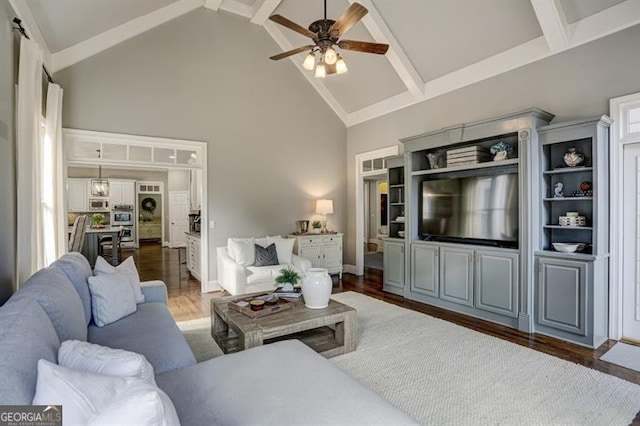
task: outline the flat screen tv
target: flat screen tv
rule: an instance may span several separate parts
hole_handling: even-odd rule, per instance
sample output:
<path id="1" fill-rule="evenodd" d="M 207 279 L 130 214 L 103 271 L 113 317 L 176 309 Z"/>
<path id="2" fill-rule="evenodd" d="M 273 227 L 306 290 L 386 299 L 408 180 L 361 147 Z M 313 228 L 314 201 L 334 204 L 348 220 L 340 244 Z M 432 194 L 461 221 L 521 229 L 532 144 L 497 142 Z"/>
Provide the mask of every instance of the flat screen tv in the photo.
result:
<path id="1" fill-rule="evenodd" d="M 505 173 L 500 175 L 465 177 L 442 180 L 422 181 L 421 206 L 421 232 L 423 237 L 428 240 L 459 242 L 506 247 L 518 247 L 519 213 L 518 178 L 517 173 Z"/>

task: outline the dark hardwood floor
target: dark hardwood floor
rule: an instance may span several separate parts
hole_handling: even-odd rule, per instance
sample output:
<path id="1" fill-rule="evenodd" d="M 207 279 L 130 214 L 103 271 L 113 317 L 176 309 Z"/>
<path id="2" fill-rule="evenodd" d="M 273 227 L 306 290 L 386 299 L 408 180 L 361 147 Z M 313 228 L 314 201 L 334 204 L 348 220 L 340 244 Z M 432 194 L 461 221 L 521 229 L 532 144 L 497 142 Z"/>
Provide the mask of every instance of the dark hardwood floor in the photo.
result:
<path id="1" fill-rule="evenodd" d="M 609 340 L 595 350 L 572 344 L 550 337 L 537 334 L 530 334 L 482 320 L 406 299 L 383 291 L 382 286 L 382 271 L 367 268 L 364 275 L 360 277 L 346 273 L 340 281 L 337 275 L 333 276 L 334 287 L 332 292 L 354 291 L 409 309 L 427 314 L 485 334 L 493 336 L 575 363 L 612 375 L 640 385 L 640 373 L 599 360 L 599 357 L 614 345 L 615 341 Z M 205 294 L 200 293 L 200 282 L 189 275 L 183 262 L 186 256 L 182 248 L 179 256 L 179 249 L 162 248 L 159 243 L 143 243 L 141 248 L 133 252 L 124 251 L 123 256 L 133 256 L 142 280 L 160 279 L 167 284 L 169 297 L 169 308 L 176 321 L 182 321 L 206 317 L 210 317 L 210 300 L 227 295 L 224 291 Z M 640 412 L 634 420 L 633 425 L 640 426 Z"/>

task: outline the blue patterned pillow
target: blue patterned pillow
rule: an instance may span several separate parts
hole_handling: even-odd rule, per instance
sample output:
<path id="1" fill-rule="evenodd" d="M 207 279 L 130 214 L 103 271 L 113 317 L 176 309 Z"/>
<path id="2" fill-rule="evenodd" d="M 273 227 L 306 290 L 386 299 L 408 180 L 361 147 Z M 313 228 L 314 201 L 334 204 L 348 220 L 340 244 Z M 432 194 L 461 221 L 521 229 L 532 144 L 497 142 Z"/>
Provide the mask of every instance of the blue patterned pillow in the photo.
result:
<path id="1" fill-rule="evenodd" d="M 266 266 L 279 265 L 279 262 L 276 249 L 275 242 L 265 248 L 255 243 L 255 259 L 254 266 L 258 267 L 262 266 Z"/>

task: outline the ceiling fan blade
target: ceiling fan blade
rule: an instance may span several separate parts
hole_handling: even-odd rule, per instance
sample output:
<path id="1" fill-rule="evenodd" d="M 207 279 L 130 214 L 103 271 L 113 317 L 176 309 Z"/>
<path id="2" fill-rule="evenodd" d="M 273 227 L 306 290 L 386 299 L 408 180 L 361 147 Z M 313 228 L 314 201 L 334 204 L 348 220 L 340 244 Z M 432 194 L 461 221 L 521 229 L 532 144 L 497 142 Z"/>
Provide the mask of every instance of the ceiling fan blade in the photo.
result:
<path id="1" fill-rule="evenodd" d="M 284 17 L 280 15 L 276 14 L 269 17 L 270 20 L 308 37 L 312 38 L 313 40 L 317 40 L 317 35 L 306 28 L 305 28 L 300 25 L 295 23 Z"/>
<path id="2" fill-rule="evenodd" d="M 368 10 L 363 6 L 358 3 L 352 3 L 349 7 L 339 19 L 330 28 L 328 32 L 331 37 L 335 39 L 343 36 L 347 31 L 367 14 Z"/>
<path id="3" fill-rule="evenodd" d="M 348 40 L 341 40 L 338 44 L 339 47 L 343 49 L 348 50 L 363 52 L 367 53 L 380 54 L 384 55 L 387 51 L 390 45 L 386 44 L 366 42 L 362 41 Z"/>
<path id="4" fill-rule="evenodd" d="M 296 54 L 302 52 L 306 50 L 309 50 L 316 46 L 312 45 L 307 45 L 278 54 L 271 57 L 268 59 L 275 60 L 279 60 Z"/>

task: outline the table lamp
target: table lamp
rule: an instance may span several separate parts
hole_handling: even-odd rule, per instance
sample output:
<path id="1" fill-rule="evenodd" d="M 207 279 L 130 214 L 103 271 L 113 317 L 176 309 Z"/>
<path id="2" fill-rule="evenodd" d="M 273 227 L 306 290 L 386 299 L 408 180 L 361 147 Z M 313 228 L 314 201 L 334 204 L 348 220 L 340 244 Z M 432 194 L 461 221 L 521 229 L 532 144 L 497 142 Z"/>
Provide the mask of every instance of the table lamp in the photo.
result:
<path id="1" fill-rule="evenodd" d="M 321 233 L 328 233 L 327 226 L 326 228 L 327 223 L 327 219 L 326 214 L 334 214 L 333 207 L 333 201 L 329 199 L 319 199 L 316 203 L 316 214 L 322 215 L 322 228 Z"/>

